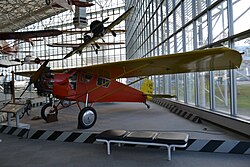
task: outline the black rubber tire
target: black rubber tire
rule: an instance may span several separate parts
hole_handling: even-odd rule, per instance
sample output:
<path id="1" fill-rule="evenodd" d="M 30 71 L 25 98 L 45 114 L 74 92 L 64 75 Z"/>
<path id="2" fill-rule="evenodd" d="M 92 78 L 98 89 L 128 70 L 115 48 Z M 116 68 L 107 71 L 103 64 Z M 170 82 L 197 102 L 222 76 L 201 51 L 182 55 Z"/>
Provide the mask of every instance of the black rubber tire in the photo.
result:
<path id="1" fill-rule="evenodd" d="M 47 120 L 47 114 L 50 113 L 51 113 L 52 105 L 52 103 L 48 103 L 44 105 L 41 110 L 41 116 L 46 122 Z M 58 110 L 55 108 L 53 108 L 53 113 L 54 111 L 57 116 L 58 114 Z"/>
<path id="2" fill-rule="evenodd" d="M 97 114 L 94 108 L 90 107 L 86 107 L 84 108 L 83 108 L 80 112 L 78 116 L 78 128 L 84 129 L 88 129 L 92 127 L 95 123 L 97 118 Z"/>
<path id="3" fill-rule="evenodd" d="M 41 60 L 39 58 L 35 58 L 34 62 L 37 64 L 40 64 Z"/>
<path id="4" fill-rule="evenodd" d="M 46 4 L 49 5 L 50 5 L 51 1 L 49 0 L 45 0 Z"/>

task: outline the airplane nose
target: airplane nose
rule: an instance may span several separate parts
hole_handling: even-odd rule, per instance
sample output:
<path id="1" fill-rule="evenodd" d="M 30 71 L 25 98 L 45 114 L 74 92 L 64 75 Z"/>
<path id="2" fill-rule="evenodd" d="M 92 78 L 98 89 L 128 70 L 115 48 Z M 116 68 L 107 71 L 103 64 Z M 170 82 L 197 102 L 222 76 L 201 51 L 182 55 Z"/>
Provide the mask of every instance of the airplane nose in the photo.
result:
<path id="1" fill-rule="evenodd" d="M 41 76 L 37 81 L 35 84 L 34 84 L 37 89 L 38 94 L 41 95 L 45 95 L 51 93 L 52 93 L 53 89 L 54 77 L 54 75 L 48 67 L 47 66 L 44 70 L 43 74 Z"/>
<path id="2" fill-rule="evenodd" d="M 90 28 L 91 32 L 95 35 L 93 36 L 98 35 L 102 33 L 104 29 L 104 26 L 102 22 L 98 20 L 93 21 L 90 25 Z"/>

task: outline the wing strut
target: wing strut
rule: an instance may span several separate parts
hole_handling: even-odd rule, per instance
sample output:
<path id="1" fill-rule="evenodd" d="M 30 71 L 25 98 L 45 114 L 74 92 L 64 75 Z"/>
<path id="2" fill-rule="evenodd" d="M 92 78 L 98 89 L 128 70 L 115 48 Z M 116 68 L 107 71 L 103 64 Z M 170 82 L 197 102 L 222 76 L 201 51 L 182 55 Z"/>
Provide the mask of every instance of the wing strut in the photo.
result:
<path id="1" fill-rule="evenodd" d="M 128 71 L 123 73 L 120 75 L 114 78 L 113 78 L 106 82 L 101 85 L 100 85 L 97 87 L 89 91 L 88 93 L 90 93 L 103 86 L 110 83 L 111 82 L 119 78 L 121 78 L 125 75 L 134 71 L 144 68 L 152 63 L 148 63 L 143 65 Z"/>

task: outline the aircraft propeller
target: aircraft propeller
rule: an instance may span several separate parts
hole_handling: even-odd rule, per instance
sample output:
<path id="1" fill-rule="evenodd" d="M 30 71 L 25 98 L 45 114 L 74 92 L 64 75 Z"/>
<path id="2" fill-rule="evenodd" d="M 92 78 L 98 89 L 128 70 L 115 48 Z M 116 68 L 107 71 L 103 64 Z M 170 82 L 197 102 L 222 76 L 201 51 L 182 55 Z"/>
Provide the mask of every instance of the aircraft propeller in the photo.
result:
<path id="1" fill-rule="evenodd" d="M 102 21 L 97 20 L 93 21 L 90 25 L 90 32 L 94 33 L 93 34 L 93 36 L 104 36 L 103 32 L 104 32 L 105 29 L 104 24 L 109 18 L 107 18 Z"/>
<path id="2" fill-rule="evenodd" d="M 97 20 L 93 21 L 90 25 L 90 33 L 91 31 L 94 35 L 92 36 L 101 36 L 101 37 L 105 35 L 103 33 L 105 29 L 104 24 L 109 18 L 107 18 L 102 21 Z M 111 30 L 110 29 L 111 34 L 115 37 L 116 37 L 116 35 L 115 31 Z"/>
<path id="3" fill-rule="evenodd" d="M 30 80 L 27 86 L 24 90 L 20 96 L 20 97 L 24 94 L 31 84 L 36 83 L 42 75 L 44 71 L 45 70 L 47 65 L 49 62 L 49 60 L 46 60 L 40 67 L 30 78 Z"/>

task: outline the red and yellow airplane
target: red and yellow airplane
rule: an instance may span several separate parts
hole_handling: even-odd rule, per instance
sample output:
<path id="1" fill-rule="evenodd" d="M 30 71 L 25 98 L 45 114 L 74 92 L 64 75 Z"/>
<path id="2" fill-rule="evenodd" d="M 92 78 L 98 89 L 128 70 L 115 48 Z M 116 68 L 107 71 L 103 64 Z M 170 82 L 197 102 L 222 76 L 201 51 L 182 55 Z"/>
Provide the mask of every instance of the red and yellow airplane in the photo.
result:
<path id="1" fill-rule="evenodd" d="M 45 61 L 37 71 L 31 72 L 16 72 L 16 74 L 26 76 L 31 76 L 30 82 L 27 88 L 33 83 L 40 94 L 53 95 L 53 97 L 62 100 L 72 101 L 74 102 L 70 105 L 77 104 L 80 111 L 78 117 L 78 128 L 90 128 L 96 123 L 97 114 L 93 106 L 94 103 L 99 102 L 140 102 L 146 104 L 147 96 L 154 96 L 151 94 L 147 94 L 128 86 L 146 77 L 153 75 L 174 74 L 179 73 L 198 72 L 216 70 L 234 69 L 240 67 L 242 60 L 241 54 L 237 51 L 227 48 L 210 48 L 212 49 L 200 50 L 196 50 L 189 52 L 179 53 L 145 58 L 95 65 L 65 70 L 51 70 L 47 67 L 46 67 L 49 61 Z M 44 106 L 41 111 L 41 115 L 44 120 L 47 120 L 48 114 L 53 113 L 57 115 L 58 111 L 66 107 L 61 101 L 57 104 L 53 103 L 49 103 Z M 138 80 L 127 85 L 121 83 L 115 80 L 122 78 L 129 78 L 131 77 L 140 77 Z M 78 102 L 84 102 L 86 106 L 82 109 Z M 174 97 L 170 95 L 160 95 L 160 97 Z"/>

